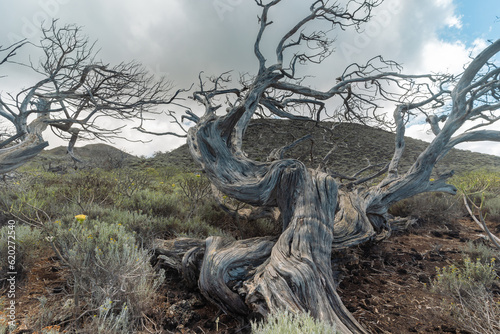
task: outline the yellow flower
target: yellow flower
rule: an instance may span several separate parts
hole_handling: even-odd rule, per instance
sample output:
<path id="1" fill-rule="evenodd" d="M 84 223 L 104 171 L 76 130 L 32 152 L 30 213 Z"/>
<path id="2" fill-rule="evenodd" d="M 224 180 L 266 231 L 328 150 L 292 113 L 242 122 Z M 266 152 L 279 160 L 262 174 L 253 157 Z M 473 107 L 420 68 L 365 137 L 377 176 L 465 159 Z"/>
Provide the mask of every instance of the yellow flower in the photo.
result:
<path id="1" fill-rule="evenodd" d="M 78 214 L 80 215 L 75 216 L 76 220 L 81 223 L 82 222 L 86 220 L 87 216 L 83 214 Z"/>
<path id="2" fill-rule="evenodd" d="M 172 187 L 175 187 L 175 184 L 172 184 Z"/>
<path id="3" fill-rule="evenodd" d="M 196 177 L 201 177 L 201 175 L 199 174 L 197 174 Z"/>
<path id="4" fill-rule="evenodd" d="M 432 178 L 428 181 L 432 182 L 435 181 L 435 180 L 436 179 Z"/>

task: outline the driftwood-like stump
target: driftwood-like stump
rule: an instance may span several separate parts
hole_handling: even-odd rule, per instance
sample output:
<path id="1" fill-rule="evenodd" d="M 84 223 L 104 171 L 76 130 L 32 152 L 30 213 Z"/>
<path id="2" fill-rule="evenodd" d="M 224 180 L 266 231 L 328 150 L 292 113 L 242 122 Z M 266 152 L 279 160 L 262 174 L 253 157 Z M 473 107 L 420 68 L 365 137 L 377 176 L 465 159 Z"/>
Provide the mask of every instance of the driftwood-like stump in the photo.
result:
<path id="1" fill-rule="evenodd" d="M 179 241 L 178 246 L 186 251 L 182 257 L 174 250 L 170 259 L 166 251 L 161 251 L 165 264 L 176 263 L 172 266 L 182 271 L 185 278 L 193 283 L 193 273 L 199 272 L 198 286 L 203 294 L 222 309 L 233 314 L 247 315 L 253 311 L 265 315 L 283 308 L 295 313 L 308 312 L 317 319 L 336 324 L 340 333 L 366 333 L 365 329 L 355 320 L 342 303 L 337 293 L 331 266 L 331 257 L 338 189 L 335 180 L 325 173 L 309 170 L 299 161 L 286 159 L 264 164 L 254 162 L 233 151 L 224 134 L 227 124 L 234 124 L 231 118 L 220 119 L 209 114 L 195 127 L 190 130 L 188 143 L 193 154 L 216 187 L 228 195 L 257 206 L 277 206 L 282 215 L 283 231 L 277 241 L 267 238 L 258 238 L 236 241 L 228 241 L 216 236 L 206 239 L 204 247 L 195 242 L 185 247 L 187 240 Z"/>
<path id="2" fill-rule="evenodd" d="M 197 284 L 204 295 L 225 311 L 245 315 L 255 311 L 263 315 L 283 308 L 295 313 L 307 311 L 317 319 L 336 324 L 340 333 L 367 333 L 345 308 L 337 294 L 331 266 L 331 251 L 386 237 L 390 234 L 388 209 L 394 203 L 421 193 L 437 191 L 455 194 L 457 189 L 445 182 L 453 173 L 431 177 L 434 166 L 453 146 L 466 141 L 499 140 L 498 131 L 474 131 L 460 135 L 454 135 L 462 125 L 486 110 L 498 109 L 498 102 L 477 107 L 474 115 L 469 97 L 477 94 L 498 100 L 498 69 L 488 60 L 500 51 L 500 40 L 493 43 L 474 59 L 458 80 L 452 92 L 442 89 L 453 81 L 447 76 L 431 75 L 413 76 L 400 74 L 398 65 L 376 57 L 363 66 L 355 64 L 345 70 L 329 90 L 321 91 L 302 85 L 300 80 L 295 80 L 295 62 L 290 69 L 283 66 L 283 51 L 298 44 L 291 39 L 307 22 L 317 19 L 325 19 L 335 24 L 358 24 L 369 19 L 371 9 L 379 2 L 363 1 L 355 12 L 366 12 L 368 16 L 346 15 L 339 6 L 328 6 L 322 1 L 315 2 L 310 13 L 283 37 L 276 47 L 277 62 L 268 66 L 260 48 L 261 37 L 269 24 L 267 12 L 281 1 L 277 0 L 266 3 L 256 1 L 261 8 L 260 29 L 253 49 L 260 65 L 257 74 L 240 89 L 227 89 L 223 87 L 229 80 L 225 74 L 210 80 L 214 87 L 208 90 L 200 75 L 200 90 L 193 93 L 193 98 L 206 108 L 202 117 L 188 110 L 184 117 L 197 124 L 189 129 L 187 141 L 193 157 L 219 192 L 252 206 L 279 211 L 283 230 L 278 239 L 260 238 L 236 241 L 229 241 L 215 237 L 195 242 L 182 253 L 163 254 L 165 263 L 173 262 L 191 284 Z M 283 151 L 274 152 L 267 163 L 250 160 L 242 149 L 243 137 L 250 121 L 256 113 L 264 109 L 277 116 L 298 120 L 304 117 L 294 114 L 296 105 L 307 106 L 318 120 L 325 100 L 335 97 L 343 97 L 347 116 L 354 111 L 353 106 L 376 112 L 376 99 L 366 99 L 366 88 L 375 87 L 377 92 L 396 103 L 394 122 L 396 129 L 394 157 L 383 169 L 372 175 L 351 181 L 339 188 L 332 176 L 321 171 L 308 169 L 300 161 L 283 158 Z M 450 94 L 453 107 L 442 128 L 432 116 L 428 118 L 436 137 L 406 172 L 400 174 L 399 165 L 405 146 L 405 126 L 413 111 L 428 105 L 440 105 L 443 94 Z M 228 107 L 223 115 L 216 115 L 220 95 L 227 96 Z M 401 95 L 384 90 L 388 83 L 394 83 L 404 91 Z M 367 186 L 362 184 L 376 177 L 384 177 L 376 185 Z M 490 74 L 481 79 L 480 69 L 489 65 Z M 436 93 L 430 87 L 438 82 L 443 84 Z M 413 91 L 419 92 L 418 97 L 413 97 Z M 389 68 L 396 72 L 385 72 Z"/>

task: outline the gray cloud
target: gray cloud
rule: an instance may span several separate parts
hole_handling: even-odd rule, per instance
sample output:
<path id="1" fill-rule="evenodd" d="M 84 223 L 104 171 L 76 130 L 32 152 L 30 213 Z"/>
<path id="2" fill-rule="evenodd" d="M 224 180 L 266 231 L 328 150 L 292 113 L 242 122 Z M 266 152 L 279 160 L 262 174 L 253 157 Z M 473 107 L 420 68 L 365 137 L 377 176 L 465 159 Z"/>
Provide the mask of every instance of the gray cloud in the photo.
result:
<path id="1" fill-rule="evenodd" d="M 243 0 L 154 0 L 140 1 L 126 0 L 88 1 L 66 0 L 18 0 L 14 2 L 0 4 L 3 18 L 0 22 L 0 28 L 4 33 L 0 38 L 0 45 L 7 45 L 16 38 L 36 38 L 37 28 L 42 20 L 60 19 L 61 24 L 72 23 L 83 26 L 83 30 L 90 40 L 97 40 L 100 56 L 105 62 L 115 63 L 136 59 L 152 71 L 168 77 L 181 89 L 196 83 L 200 70 L 212 76 L 230 70 L 234 71 L 233 78 L 244 72 L 255 73 L 257 62 L 253 53 L 253 44 L 258 30 L 257 17 L 260 11 L 253 1 Z M 378 54 L 402 63 L 408 71 L 422 70 L 424 55 L 424 46 L 431 40 L 437 40 L 437 34 L 455 14 L 453 2 L 440 0 L 386 0 L 374 13 L 374 18 L 360 35 L 351 28 L 344 32 L 337 30 L 336 52 L 321 67 L 313 66 L 303 70 L 317 78 L 307 81 L 317 87 L 328 87 L 349 62 L 363 62 Z M 274 21 L 263 41 L 266 55 L 271 63 L 277 38 L 305 14 L 311 1 L 297 0 L 284 1 L 270 12 L 270 18 Z M 16 69 L 13 75 L 6 66 L 1 70 L 9 72 L 9 77 L 0 79 L 0 91 L 14 92 L 17 87 L 30 85 L 30 74 Z M 144 146 L 125 144 L 139 154 L 149 154 L 155 151 L 170 149 L 180 144 L 178 139 L 154 138 L 154 141 Z M 156 127 L 171 130 L 176 129 L 167 118 L 156 121 Z"/>

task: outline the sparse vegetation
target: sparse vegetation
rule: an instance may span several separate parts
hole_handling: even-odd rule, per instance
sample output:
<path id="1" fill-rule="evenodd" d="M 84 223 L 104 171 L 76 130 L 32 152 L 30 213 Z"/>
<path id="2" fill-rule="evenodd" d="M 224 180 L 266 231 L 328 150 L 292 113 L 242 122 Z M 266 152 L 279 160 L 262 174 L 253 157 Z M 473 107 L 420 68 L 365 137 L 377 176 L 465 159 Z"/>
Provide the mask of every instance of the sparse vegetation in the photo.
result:
<path id="1" fill-rule="evenodd" d="M 7 272 L 17 272 L 19 278 L 25 277 L 25 271 L 29 270 L 32 266 L 41 252 L 46 252 L 49 248 L 49 244 L 42 236 L 41 230 L 27 225 L 22 225 L 15 227 L 15 238 L 8 239 L 10 234 L 11 238 L 13 234 L 8 233 L 13 230 L 6 225 L 0 228 L 0 287 L 2 286 L 4 281 L 7 277 Z M 15 254 L 15 261 L 14 261 L 15 270 L 8 270 L 9 260 L 9 249 L 13 250 L 13 254 Z M 9 240 L 14 242 L 15 248 L 10 248 Z"/>
<path id="2" fill-rule="evenodd" d="M 499 198 L 500 192 L 500 173 L 480 169 L 480 170 L 469 171 L 453 178 L 453 183 L 460 191 L 461 195 L 465 195 L 474 206 L 480 207 L 484 215 L 489 217 L 489 219 L 497 221 L 500 217 L 500 202 Z"/>
<path id="3" fill-rule="evenodd" d="M 456 197 L 450 195 L 438 193 L 432 193 L 430 194 L 422 194 L 400 201 L 392 206 L 389 212 L 394 216 L 419 218 L 429 223 L 439 223 L 456 219 L 463 215 L 465 211 L 463 211 L 461 206 Z"/>
<path id="4" fill-rule="evenodd" d="M 0 212 L 9 219 L 16 221 L 16 252 L 19 277 L 31 269 L 39 254 L 51 253 L 51 249 L 69 273 L 67 284 L 70 289 L 66 297 L 50 304 L 44 296 L 39 298 L 39 314 L 28 321 L 35 329 L 44 334 L 53 325 L 65 319 L 64 326 L 67 330 L 103 333 L 131 333 L 147 325 L 144 317 L 157 302 L 157 290 L 163 281 L 164 275 L 151 266 L 151 247 L 155 239 L 177 236 L 206 237 L 210 235 L 230 235 L 217 227 L 219 217 L 230 220 L 208 196 L 210 187 L 205 177 L 199 174 L 173 172 L 171 166 L 161 169 L 149 168 L 144 172 L 137 170 L 105 170 L 98 168 L 73 171 L 62 176 L 40 170 L 32 171 L 26 170 L 13 180 L 1 185 L 0 202 Z M 0 228 L 1 282 L 5 282 L 7 270 L 6 261 L 8 226 Z"/>
<path id="5" fill-rule="evenodd" d="M 316 320 L 307 313 L 304 313 L 296 315 L 285 311 L 279 311 L 269 316 L 266 321 L 260 323 L 252 322 L 252 334 L 332 334 L 336 333 L 335 326 Z"/>
<path id="6" fill-rule="evenodd" d="M 488 245 L 486 240 L 473 243 L 469 241 L 464 250 L 463 263 L 450 265 L 442 268 L 437 268 L 437 278 L 433 281 L 432 290 L 442 294 L 452 299 L 451 304 L 445 307 L 461 326 L 472 333 L 485 334 L 500 332 L 500 303 L 495 296 L 492 288 L 498 283 L 497 263 L 500 253 Z M 487 216 L 494 221 L 498 219 L 498 196 L 500 192 L 500 174 L 477 169 L 454 178 L 454 183 L 460 191 L 460 195 L 466 202 L 461 206 L 472 204 L 473 210 L 477 210 L 483 218 Z M 483 219 L 483 224 L 487 223 Z"/>
<path id="7" fill-rule="evenodd" d="M 113 326 L 108 327 L 110 333 L 123 333 L 130 332 L 134 324 L 155 302 L 156 291 L 163 280 L 163 273 L 155 273 L 153 269 L 149 264 L 150 254 L 137 243 L 134 233 L 129 232 L 119 221 L 113 224 L 105 223 L 88 219 L 83 215 L 77 217 L 71 224 L 64 224 L 60 221 L 53 222 L 47 229 L 57 254 L 69 268 L 71 273 L 71 278 L 69 283 L 73 290 L 74 316 L 76 318 L 85 313 L 97 318 L 98 322 L 91 322 L 98 328 L 112 320 L 115 324 L 122 323 L 112 331 Z"/>
<path id="8" fill-rule="evenodd" d="M 469 257 L 474 259 L 478 259 L 482 263 L 489 263 L 493 259 L 497 264 L 500 257 L 500 253 L 495 249 L 488 245 L 486 240 L 479 240 L 475 242 L 468 241 L 463 251 L 464 253 L 464 257 Z"/>
<path id="9" fill-rule="evenodd" d="M 25 277 L 41 253 L 60 259 L 66 274 L 67 293 L 56 302 L 38 297 L 36 306 L 39 311 L 26 321 L 40 333 L 59 332 L 63 330 L 82 330 L 100 333 L 123 333 L 134 332 L 152 325 L 144 317 L 158 304 L 158 288 L 163 276 L 150 265 L 151 249 L 156 238 L 170 238 L 182 236 L 204 238 L 211 235 L 221 235 L 235 238 L 274 235 L 280 231 L 280 225 L 267 218 L 249 221 L 245 219 L 238 220 L 221 210 L 210 195 L 210 187 L 205 176 L 195 171 L 186 171 L 161 163 L 157 159 L 164 156 L 158 155 L 147 163 L 125 169 L 110 169 L 91 168 L 59 174 L 45 171 L 32 165 L 24 168 L 13 178 L 0 184 L 0 215 L 17 221 L 16 231 L 19 242 L 27 247 L 20 246 L 18 254 L 21 274 Z M 428 225 L 450 223 L 464 214 L 460 203 L 455 197 L 437 194 L 417 196 L 399 203 L 392 208 L 392 213 L 401 216 L 410 215 L 425 220 Z M 497 271 L 496 262 L 492 266 L 491 258 L 499 259 L 494 250 L 484 242 L 468 242 L 463 253 L 473 259 L 479 258 L 480 265 L 475 260 L 455 266 L 455 272 L 448 266 L 440 270 L 440 274 L 452 281 L 457 270 L 469 270 L 479 277 L 491 278 L 489 269 Z M 486 200 L 484 206 L 489 220 L 494 220 L 496 195 L 500 186 L 495 181 L 498 176 L 493 172 L 482 171 L 473 176 L 488 183 Z M 254 330 L 264 330 L 264 326 L 300 328 L 297 322 L 305 321 L 303 326 L 325 326 L 309 319 L 303 320 L 290 316 L 288 321 L 278 323 L 272 318 L 266 323 L 254 324 Z M 490 288 L 475 292 L 481 305 L 493 305 Z M 447 312 L 456 313 L 472 305 L 462 296 L 462 304 L 454 301 L 455 308 L 448 307 Z M 465 176 L 460 174 L 453 181 L 465 183 Z M 497 312 L 494 307 L 482 312 Z M 74 218 L 80 214 L 84 215 L 85 219 Z M 49 251 L 52 243 L 56 253 Z M 168 290 L 168 280 L 163 283 Z M 438 284 L 444 285 L 445 278 Z M 0 245 L 1 254 L 4 241 Z"/>
<path id="10" fill-rule="evenodd" d="M 432 287 L 433 291 L 440 293 L 448 297 L 453 301 L 448 305 L 444 305 L 444 309 L 449 311 L 454 318 L 466 329 L 474 333 L 491 334 L 500 332 L 500 304 L 495 298 L 491 288 L 498 279 L 496 268 L 495 258 L 492 258 L 487 262 L 478 257 L 475 261 L 466 256 L 460 265 L 456 265 L 452 264 L 443 268 L 437 268 L 437 277 L 434 281 Z"/>

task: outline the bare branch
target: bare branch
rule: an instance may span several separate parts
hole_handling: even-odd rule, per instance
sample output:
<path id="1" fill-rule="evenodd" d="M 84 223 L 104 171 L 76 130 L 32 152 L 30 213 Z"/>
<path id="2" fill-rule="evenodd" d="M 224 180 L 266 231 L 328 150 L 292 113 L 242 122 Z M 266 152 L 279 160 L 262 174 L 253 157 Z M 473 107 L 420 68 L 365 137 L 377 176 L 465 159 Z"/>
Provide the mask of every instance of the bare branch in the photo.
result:
<path id="1" fill-rule="evenodd" d="M 479 211 L 480 220 L 478 220 L 472 211 L 469 205 L 469 201 L 466 195 L 464 194 L 463 193 L 463 198 L 464 204 L 469 214 L 476 223 L 482 230 L 486 232 L 490 240 L 494 244 L 497 249 L 500 249 L 500 238 L 497 237 L 493 234 L 491 232 L 488 228 L 485 221 L 483 216 L 482 215 L 481 211 Z"/>
<path id="2" fill-rule="evenodd" d="M 44 53 L 37 66 L 31 62 L 28 66 L 43 77 L 40 81 L 16 94 L 11 104 L 0 98 L 0 116 L 10 121 L 15 128 L 15 134 L 27 135 L 38 129 L 36 134 L 40 139 L 45 128 L 32 126 L 29 122 L 32 115 L 44 115 L 43 124 L 50 127 L 56 135 L 68 141 L 68 152 L 74 160 L 73 147 L 78 139 L 97 139 L 107 141 L 113 138 L 123 138 L 120 134 L 127 122 L 139 121 L 141 125 L 135 128 L 145 131 L 142 127 L 143 122 L 148 116 L 161 113 L 157 108 L 163 105 L 174 105 L 179 106 L 180 94 L 188 90 L 179 89 L 171 93 L 172 84 L 163 78 L 157 79 L 141 65 L 135 62 L 121 63 L 117 65 L 105 64 L 95 59 L 94 43 L 90 43 L 86 37 L 82 36 L 80 27 L 72 25 L 58 26 L 56 19 L 47 27 L 42 27 L 42 39 L 37 47 Z M 105 128 L 101 125 L 103 118 L 117 120 L 113 129 Z M 14 55 L 12 49 L 10 56 Z"/>
<path id="3" fill-rule="evenodd" d="M 7 62 L 11 58 L 15 56 L 17 50 L 28 43 L 25 39 L 15 43 L 5 48 L 4 48 L 0 44 L 0 52 L 3 52 L 8 51 L 7 55 L 4 56 L 4 58 L 0 60 L 0 65 L 1 65 Z"/>
<path id="4" fill-rule="evenodd" d="M 292 143 L 278 149 L 274 149 L 269 155 L 267 158 L 267 161 L 271 161 L 284 159 L 284 156 L 285 152 L 291 149 L 302 142 L 313 137 L 309 134 L 302 137 L 296 140 Z"/>

